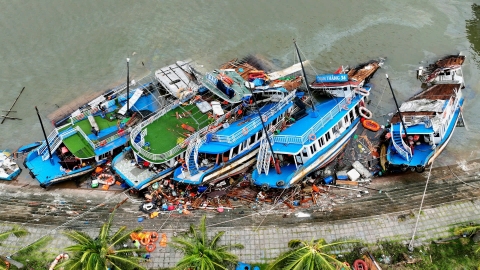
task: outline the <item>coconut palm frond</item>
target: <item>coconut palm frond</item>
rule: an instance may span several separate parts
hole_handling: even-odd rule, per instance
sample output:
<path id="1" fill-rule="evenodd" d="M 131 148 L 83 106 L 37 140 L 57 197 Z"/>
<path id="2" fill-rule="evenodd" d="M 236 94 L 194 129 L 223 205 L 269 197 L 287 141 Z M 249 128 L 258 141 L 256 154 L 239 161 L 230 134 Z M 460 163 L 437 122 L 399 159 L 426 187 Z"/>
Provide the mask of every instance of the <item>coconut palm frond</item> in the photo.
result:
<path id="1" fill-rule="evenodd" d="M 9 236 L 13 234 L 14 235 L 17 237 L 19 237 L 24 236 L 28 234 L 28 231 L 22 227 L 21 227 L 17 225 L 13 225 L 11 229 L 0 233 L 0 241 L 6 240 Z"/>
<path id="2" fill-rule="evenodd" d="M 202 237 L 198 240 L 201 240 L 202 245 L 206 245 L 207 241 L 206 224 L 206 217 L 204 214 L 201 219 L 198 228 L 200 232 L 200 235 L 198 236 Z"/>
<path id="3" fill-rule="evenodd" d="M 216 245 L 218 241 L 225 233 L 224 231 L 221 231 L 219 232 L 214 236 L 210 242 L 209 247 L 211 248 L 215 248 Z"/>
<path id="4" fill-rule="evenodd" d="M 122 267 L 118 269 L 132 269 L 136 268 L 141 269 L 146 269 L 140 265 L 138 257 L 127 257 L 115 255 L 111 254 L 112 255 L 107 255 L 108 260 L 113 264 Z"/>
<path id="5" fill-rule="evenodd" d="M 72 231 L 68 231 L 64 232 L 64 235 L 71 240 L 76 243 L 81 244 L 85 244 L 93 242 L 93 239 L 87 234 L 83 232 L 79 231 L 71 230 Z"/>
<path id="6" fill-rule="evenodd" d="M 47 246 L 52 240 L 53 238 L 50 236 L 44 236 L 27 246 L 19 250 L 16 255 L 19 256 L 27 255 L 35 250 L 38 250 L 42 248 Z"/>
<path id="7" fill-rule="evenodd" d="M 302 245 L 306 245 L 303 243 L 305 243 L 304 241 L 297 239 L 293 239 L 288 242 L 288 247 L 291 248 L 296 248 Z"/>

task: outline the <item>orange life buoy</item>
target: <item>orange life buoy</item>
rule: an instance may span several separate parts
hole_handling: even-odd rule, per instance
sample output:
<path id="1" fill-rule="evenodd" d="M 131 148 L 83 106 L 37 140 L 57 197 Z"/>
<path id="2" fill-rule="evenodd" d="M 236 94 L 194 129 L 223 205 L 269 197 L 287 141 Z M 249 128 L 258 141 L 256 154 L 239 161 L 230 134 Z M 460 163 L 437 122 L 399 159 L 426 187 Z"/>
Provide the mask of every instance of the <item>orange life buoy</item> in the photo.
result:
<path id="1" fill-rule="evenodd" d="M 313 133 L 309 135 L 309 140 L 313 141 L 316 140 L 316 135 Z"/>
<path id="2" fill-rule="evenodd" d="M 156 248 L 156 244 L 154 243 L 150 243 L 146 245 L 146 250 L 149 252 L 153 252 Z"/>
<path id="3" fill-rule="evenodd" d="M 107 140 L 104 140 L 100 142 L 100 146 L 105 146 L 107 142 L 105 141 Z"/>
<path id="4" fill-rule="evenodd" d="M 143 237 L 140 241 L 141 244 L 145 246 L 149 244 L 150 242 L 150 237 L 149 235 L 145 235 L 145 237 Z"/>
<path id="5" fill-rule="evenodd" d="M 245 135 L 247 135 L 249 130 L 247 129 L 249 128 L 245 127 L 242 129 L 242 134 Z"/>
<path id="6" fill-rule="evenodd" d="M 351 104 L 352 98 L 350 97 L 349 96 L 346 100 L 346 104 L 349 105 Z"/>
<path id="7" fill-rule="evenodd" d="M 353 264 L 353 268 L 356 270 L 368 270 L 368 266 L 366 262 L 360 259 L 356 259 L 358 260 L 355 260 Z"/>
<path id="8" fill-rule="evenodd" d="M 359 111 L 358 111 L 360 116 L 362 116 L 362 117 L 367 119 L 371 119 L 373 115 L 371 111 L 370 111 L 365 107 L 361 106 L 360 108 L 359 106 Z"/>
<path id="9" fill-rule="evenodd" d="M 150 238 L 150 242 L 152 243 L 158 241 L 159 237 L 158 233 L 154 231 L 155 232 L 151 232 Z"/>

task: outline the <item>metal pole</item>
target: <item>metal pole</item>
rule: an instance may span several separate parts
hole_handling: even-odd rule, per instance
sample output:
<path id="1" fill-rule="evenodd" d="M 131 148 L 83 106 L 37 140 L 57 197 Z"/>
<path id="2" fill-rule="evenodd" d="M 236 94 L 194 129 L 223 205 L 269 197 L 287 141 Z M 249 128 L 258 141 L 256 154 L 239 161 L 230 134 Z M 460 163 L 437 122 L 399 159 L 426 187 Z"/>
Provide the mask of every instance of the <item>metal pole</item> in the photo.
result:
<path id="1" fill-rule="evenodd" d="M 127 60 L 127 106 L 126 115 L 128 118 L 129 114 L 129 82 L 130 84 L 129 75 L 129 61 L 130 59 L 129 58 L 125 59 Z"/>
<path id="2" fill-rule="evenodd" d="M 249 88 L 250 92 L 252 93 L 252 97 L 254 101 L 255 105 L 255 107 L 260 118 L 261 123 L 268 143 L 271 151 L 272 153 L 272 158 L 275 165 L 276 167 L 276 161 L 274 156 L 274 152 L 270 139 L 268 135 L 268 132 L 266 128 L 260 111 L 258 107 L 256 99 L 253 93 L 252 88 Z M 279 174 L 282 173 L 277 171 L 278 175 Z"/>
<path id="3" fill-rule="evenodd" d="M 395 95 L 389 79 L 388 74 L 386 74 L 386 76 L 390 89 L 392 93 L 393 98 L 396 105 L 397 110 L 400 117 L 401 122 L 403 127 L 405 131 L 405 135 L 408 136 L 407 130 L 405 125 L 403 121 L 403 117 L 400 111 Z"/>
<path id="4" fill-rule="evenodd" d="M 47 147 L 49 152 L 49 157 L 51 161 L 52 159 L 52 155 L 50 147 L 46 133 L 40 116 L 39 113 L 38 109 L 35 105 L 35 107 L 39 120 L 42 130 L 42 131 L 44 135 Z"/>
<path id="5" fill-rule="evenodd" d="M 311 99 L 312 108 L 313 112 L 315 112 L 314 101 L 313 102 L 313 97 L 310 92 L 309 89 L 308 83 L 306 75 L 302 61 L 298 48 L 296 44 L 296 42 L 294 39 L 294 44 L 296 49 L 297 55 L 298 55 L 301 66 L 302 71 L 304 78 L 304 83 L 308 93 L 310 95 Z"/>

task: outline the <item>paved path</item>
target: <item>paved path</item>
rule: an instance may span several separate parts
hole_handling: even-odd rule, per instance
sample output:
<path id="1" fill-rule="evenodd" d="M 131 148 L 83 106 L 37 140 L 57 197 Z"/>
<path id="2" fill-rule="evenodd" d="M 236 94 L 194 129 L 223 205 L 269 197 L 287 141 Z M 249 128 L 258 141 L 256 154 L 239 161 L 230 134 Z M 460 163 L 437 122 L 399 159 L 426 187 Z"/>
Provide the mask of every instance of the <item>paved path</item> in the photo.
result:
<path id="1" fill-rule="evenodd" d="M 155 219 L 147 219 L 141 223 L 136 220 L 141 214 L 138 210 L 139 203 L 130 198 L 117 212 L 115 226 L 126 225 L 132 228 L 141 224 L 146 230 L 157 230 L 161 233 L 166 233 L 169 241 L 174 233 L 187 229 L 190 223 L 195 223 L 201 215 L 206 214 L 210 234 L 222 230 L 226 231 L 222 243 L 242 243 L 246 249 L 234 251 L 242 261 L 253 262 L 266 262 L 274 258 L 287 249 L 287 242 L 292 239 L 303 239 L 307 240 L 324 238 L 328 241 L 341 238 L 359 239 L 372 244 L 381 239 L 401 240 L 407 243 L 413 232 L 427 174 L 420 175 L 415 173 L 390 178 L 376 179 L 369 187 L 370 194 L 358 198 L 347 192 L 341 201 L 337 195 L 332 211 L 322 211 L 318 208 L 302 209 L 296 210 L 312 215 L 303 219 L 285 210 L 268 212 L 272 205 L 256 205 L 255 209 L 245 207 L 222 213 L 199 211 L 190 216 L 184 216 L 174 213 L 166 213 Z M 106 219 L 111 209 L 126 197 L 121 193 L 56 188 L 46 191 L 35 186 L 20 188 L 18 183 L 0 184 L 0 219 L 5 221 L 4 228 L 10 222 L 23 224 L 32 234 L 19 239 L 12 237 L 2 243 L 0 254 L 9 254 L 46 234 L 51 234 L 55 238 L 52 244 L 52 253 L 61 253 L 63 248 L 71 244 L 61 233 L 64 227 L 53 230 L 67 221 L 71 222 L 65 227 L 79 229 L 95 236 L 98 232 L 98 228 Z M 480 222 L 480 164 L 477 160 L 462 165 L 435 169 L 432 174 L 418 228 L 415 244 L 448 236 L 452 226 L 468 222 Z M 149 268 L 166 267 L 173 266 L 182 255 L 168 247 L 156 249 L 152 254 L 152 260 L 147 264 Z"/>

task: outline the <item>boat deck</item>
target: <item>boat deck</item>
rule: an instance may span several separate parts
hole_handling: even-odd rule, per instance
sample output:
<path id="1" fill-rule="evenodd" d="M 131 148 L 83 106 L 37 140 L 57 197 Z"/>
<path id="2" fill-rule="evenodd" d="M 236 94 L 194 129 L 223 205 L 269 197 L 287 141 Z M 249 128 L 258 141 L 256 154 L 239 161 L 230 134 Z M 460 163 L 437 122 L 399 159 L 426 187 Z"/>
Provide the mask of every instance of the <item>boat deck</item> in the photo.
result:
<path id="1" fill-rule="evenodd" d="M 213 141 L 208 143 L 204 143 L 199 149 L 199 152 L 203 153 L 214 154 L 223 153 L 238 145 L 257 132 L 262 129 L 262 125 L 259 125 L 253 129 L 248 131 L 246 134 L 238 138 L 233 142 L 230 143 L 224 142 Z M 231 123 L 228 128 L 224 128 L 219 130 L 215 135 L 232 136 L 240 131 L 251 121 L 259 118 L 258 113 L 254 112 L 254 113 L 247 115 L 238 120 Z M 292 106 L 291 104 L 285 106 L 280 110 L 276 112 L 273 116 L 269 118 L 265 124 L 266 125 L 272 121 L 282 113 Z M 260 108 L 261 114 L 269 110 L 277 104 L 275 103 L 270 103 Z"/>
<path id="2" fill-rule="evenodd" d="M 147 129 L 147 134 L 145 137 L 145 142 L 148 142 L 150 148 L 149 152 L 155 154 L 162 154 L 172 149 L 184 139 L 188 138 L 191 133 L 181 127 L 182 124 L 186 124 L 193 128 L 197 131 L 211 123 L 207 113 L 202 113 L 195 104 L 184 106 L 181 105 L 167 113 L 144 128 Z M 186 116 L 178 119 L 177 119 L 177 114 Z"/>
<path id="3" fill-rule="evenodd" d="M 405 164 L 415 166 L 419 164 L 425 164 L 425 163 L 432 153 L 433 152 L 432 147 L 431 145 L 423 143 L 419 144 L 421 145 L 415 145 L 413 151 L 413 155 L 410 161 L 405 160 L 399 153 L 392 154 L 392 149 L 389 150 L 391 154 L 388 157 L 390 163 L 395 164 Z"/>
<path id="4" fill-rule="evenodd" d="M 154 172 L 147 169 L 142 169 L 136 166 L 135 160 L 129 159 L 124 158 L 115 163 L 115 169 L 119 171 L 123 174 L 124 178 L 129 186 L 137 186 L 143 181 L 152 177 L 156 175 Z"/>
<path id="5" fill-rule="evenodd" d="M 442 68 L 455 66 L 459 66 L 463 64 L 465 60 L 465 56 L 461 55 L 451 55 L 449 56 L 448 56 L 435 62 L 436 63 L 432 65 L 436 67 L 437 68 Z"/>
<path id="6" fill-rule="evenodd" d="M 308 115 L 300 119 L 296 122 L 290 127 L 286 129 L 277 135 L 282 136 L 302 136 L 308 129 L 316 124 L 323 116 L 325 112 L 329 112 L 344 98 L 331 98 L 315 106 L 318 116 L 314 118 L 310 115 L 313 110 L 309 107 L 307 110 Z M 294 143 L 294 142 L 286 144 L 274 142 L 273 147 L 274 152 L 283 153 L 297 153 L 303 148 L 303 144 Z M 333 124 L 337 124 L 337 122 L 345 116 L 347 111 L 343 110 L 336 114 L 334 116 L 328 123 L 317 131 L 315 135 L 319 137 L 327 131 L 331 129 Z M 355 100 L 348 106 L 351 108 L 356 104 Z M 275 141 L 275 135 L 273 140 Z"/>
<path id="7" fill-rule="evenodd" d="M 380 67 L 380 63 L 378 61 L 374 61 L 369 63 L 358 68 L 354 68 L 352 69 L 348 72 L 348 76 L 349 80 L 353 81 L 360 82 L 365 80 L 374 74 Z"/>

